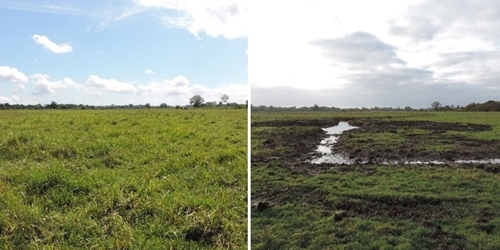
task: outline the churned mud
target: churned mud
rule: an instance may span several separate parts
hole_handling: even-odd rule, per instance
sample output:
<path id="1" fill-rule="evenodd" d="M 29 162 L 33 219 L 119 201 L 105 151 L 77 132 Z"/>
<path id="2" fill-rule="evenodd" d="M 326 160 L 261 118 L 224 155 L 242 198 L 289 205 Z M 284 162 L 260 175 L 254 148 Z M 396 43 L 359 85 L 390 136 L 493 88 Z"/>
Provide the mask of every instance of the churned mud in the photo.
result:
<path id="1" fill-rule="evenodd" d="M 261 180 L 254 182 L 252 190 L 252 199 L 259 214 L 265 214 L 267 210 L 287 204 L 300 204 L 316 210 L 340 225 L 351 218 L 390 218 L 395 220 L 410 221 L 426 227 L 428 232 L 422 237 L 431 241 L 425 248 L 432 249 L 466 249 L 467 236 L 442 227 L 442 218 L 450 216 L 456 219 L 463 219 L 468 215 L 476 218 L 476 228 L 490 235 L 498 229 L 492 223 L 493 214 L 487 210 L 479 212 L 470 209 L 471 205 L 478 202 L 474 197 L 432 196 L 407 193 L 403 194 L 342 192 L 335 189 L 324 188 L 317 175 L 325 173 L 332 175 L 356 172 L 360 176 L 372 176 L 382 169 L 377 166 L 385 164 L 411 169 L 426 167 L 430 169 L 441 168 L 473 168 L 492 173 L 500 173 L 500 140 L 495 138 L 487 139 L 474 139 L 460 133 L 488 131 L 493 128 L 488 125 L 465 123 L 452 123 L 425 121 L 401 121 L 385 119 L 339 117 L 327 119 L 252 122 L 252 139 L 259 142 L 252 151 L 251 159 L 252 167 L 266 172 L 273 180 L 265 181 Z M 291 175 L 300 174 L 314 175 L 316 183 L 288 182 L 283 180 L 279 171 L 284 168 L 291 170 Z M 346 122 L 355 128 L 330 135 L 323 129 L 337 125 L 342 122 Z M 337 239 L 352 239 L 352 232 L 340 230 L 334 234 Z M 343 160 L 326 163 L 314 161 L 329 154 Z M 390 233 L 396 237 L 405 233 L 396 227 Z"/>
<path id="2" fill-rule="evenodd" d="M 455 123 L 424 121 L 410 121 L 382 120 L 355 118 L 336 118 L 334 119 L 308 120 L 292 120 L 257 122 L 252 123 L 252 128 L 265 127 L 278 128 L 253 133 L 253 138 L 264 138 L 259 153 L 252 153 L 252 162 L 262 162 L 277 161 L 284 162 L 291 169 L 312 174 L 324 172 L 324 170 L 332 168 L 341 168 L 345 165 L 359 164 L 430 165 L 447 165 L 451 166 L 460 165 L 484 168 L 494 171 L 498 167 L 483 167 L 487 165 L 500 163 L 500 139 L 473 139 L 462 135 L 450 133 L 450 131 L 459 132 L 474 132 L 487 131 L 492 129 L 490 125 L 466 123 Z M 334 126 L 344 121 L 358 128 L 343 132 L 341 136 L 330 137 L 323 129 Z M 372 139 L 375 134 L 398 138 L 396 142 L 383 139 Z M 328 150 L 331 150 L 330 162 L 321 160 L 327 159 Z M 427 145 L 436 145 L 437 149 L 431 148 Z M 275 150 L 281 147 L 285 150 Z"/>
<path id="3" fill-rule="evenodd" d="M 339 151 L 350 158 L 365 161 L 376 163 L 391 162 L 427 162 L 437 164 L 441 162 L 446 163 L 495 163 L 495 159 L 499 158 L 500 141 L 497 139 L 483 140 L 470 138 L 460 135 L 446 133 L 452 131 L 456 131 L 460 132 L 467 131 L 477 132 L 491 130 L 491 126 L 479 124 L 447 123 L 441 122 L 419 121 L 390 121 L 359 120 L 350 122 L 355 126 L 359 126 L 363 133 L 369 135 L 375 133 L 386 132 L 401 135 L 403 141 L 395 145 L 390 145 L 383 143 L 379 143 L 370 139 L 362 140 L 358 140 L 356 144 L 351 143 L 347 143 L 352 134 L 339 139 Z M 445 150 L 434 150 L 425 147 L 433 144 L 442 146 Z M 414 133 L 415 130 L 423 131 L 423 133 Z"/>

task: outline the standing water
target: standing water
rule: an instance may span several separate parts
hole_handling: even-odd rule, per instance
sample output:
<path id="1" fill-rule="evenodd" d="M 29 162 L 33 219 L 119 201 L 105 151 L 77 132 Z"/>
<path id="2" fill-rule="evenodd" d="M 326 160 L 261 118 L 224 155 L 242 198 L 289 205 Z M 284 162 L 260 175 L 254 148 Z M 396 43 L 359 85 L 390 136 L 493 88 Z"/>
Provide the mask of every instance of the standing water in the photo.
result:
<path id="1" fill-rule="evenodd" d="M 334 145 L 339 140 L 339 135 L 346 131 L 353 129 L 357 129 L 359 127 L 351 126 L 346 122 L 338 122 L 340 123 L 336 126 L 326 128 L 322 128 L 330 136 L 322 140 L 319 145 L 315 152 L 319 153 L 321 156 L 311 160 L 311 163 L 316 164 L 326 163 L 337 164 L 351 164 L 354 162 L 346 158 L 339 154 L 334 154 Z"/>
<path id="2" fill-rule="evenodd" d="M 340 123 L 336 126 L 326 128 L 322 128 L 322 130 L 326 131 L 329 136 L 321 141 L 319 147 L 315 150 L 315 154 L 319 154 L 319 156 L 309 161 L 314 164 L 320 164 L 324 163 L 335 164 L 354 164 L 355 160 L 352 160 L 334 152 L 334 146 L 337 142 L 339 138 L 339 135 L 346 131 L 353 129 L 357 129 L 359 127 L 351 126 L 347 122 L 338 122 Z M 420 160 L 412 161 L 396 161 L 398 160 L 390 161 L 384 161 L 379 164 L 386 165 L 393 164 L 416 165 L 426 165 L 430 164 L 441 165 L 449 163 L 462 164 L 472 163 L 493 164 L 500 164 L 500 159 L 486 159 L 482 160 L 456 160 L 449 162 L 435 160 L 429 161 L 418 161 Z M 368 162 L 364 161 L 360 164 L 365 164 Z"/>

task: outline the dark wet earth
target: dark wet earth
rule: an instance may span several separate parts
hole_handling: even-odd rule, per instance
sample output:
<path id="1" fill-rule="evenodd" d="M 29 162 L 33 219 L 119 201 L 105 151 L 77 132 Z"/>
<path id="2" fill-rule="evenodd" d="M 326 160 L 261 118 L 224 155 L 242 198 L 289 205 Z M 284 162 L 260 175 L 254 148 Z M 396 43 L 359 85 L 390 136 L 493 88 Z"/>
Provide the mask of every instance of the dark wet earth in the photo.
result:
<path id="1" fill-rule="evenodd" d="M 443 162 L 447 165 L 453 166 L 458 165 L 470 166 L 487 169 L 491 171 L 500 171 L 497 166 L 488 166 L 487 162 L 473 163 L 456 163 L 463 160 L 492 160 L 500 158 L 500 140 L 495 138 L 489 139 L 476 139 L 449 132 L 478 132 L 492 130 L 491 126 L 482 124 L 421 121 L 380 120 L 357 118 L 337 118 L 333 119 L 313 120 L 291 120 L 252 122 L 252 128 L 267 127 L 272 129 L 253 133 L 252 138 L 263 138 L 260 150 L 252 150 L 252 162 L 267 162 L 277 160 L 285 162 L 288 167 L 299 172 L 320 173 L 326 169 L 343 167 L 344 164 L 312 164 L 310 161 L 318 157 L 316 151 L 322 139 L 328 137 L 322 128 L 331 127 L 342 121 L 348 121 L 350 125 L 360 128 L 346 131 L 342 134 L 335 145 L 335 152 L 341 155 L 355 164 L 377 164 L 388 163 L 404 165 L 405 162 Z M 278 148 L 283 148 L 283 150 L 274 150 Z M 390 140 L 395 137 L 395 141 Z"/>
<path id="2" fill-rule="evenodd" d="M 285 168 L 291 171 L 292 176 L 315 175 L 326 173 L 341 173 L 358 172 L 366 176 L 377 175 L 378 166 L 384 162 L 398 161 L 395 165 L 402 168 L 414 168 L 427 167 L 422 165 L 405 165 L 404 161 L 441 161 L 445 164 L 434 167 L 479 169 L 494 174 L 500 173 L 500 164 L 470 163 L 455 163 L 459 160 L 500 159 L 500 140 L 496 138 L 486 139 L 474 139 L 461 134 L 493 130 L 490 125 L 423 121 L 405 121 L 364 118 L 341 117 L 328 119 L 252 122 L 252 139 L 258 141 L 252 149 L 251 157 L 252 167 L 268 173 L 278 172 L 268 177 L 279 182 L 283 177 L 279 176 L 280 169 Z M 332 197 L 332 191 L 312 185 L 300 185 L 294 182 L 275 185 L 269 180 L 260 180 L 253 183 L 252 196 L 258 216 L 267 216 L 264 211 L 288 204 L 300 204 L 325 213 L 325 217 L 333 215 L 334 223 L 340 223 L 348 218 L 390 218 L 396 220 L 411 221 L 430 229 L 424 237 L 434 241 L 426 249 L 466 249 L 467 236 L 453 231 L 444 230 L 441 225 L 442 218 L 448 216 L 454 219 L 462 219 L 472 211 L 477 219 L 476 226 L 487 234 L 494 232 L 497 227 L 492 227 L 490 222 L 496 213 L 482 211 L 468 210 L 473 204 L 485 202 L 466 197 L 460 198 L 425 196 L 416 194 L 398 196 L 398 195 L 363 193 L 337 193 Z M 359 128 L 343 132 L 335 144 L 334 151 L 351 160 L 355 164 L 314 164 L 310 161 L 319 155 L 315 153 L 320 142 L 328 136 L 322 128 L 334 126 L 345 120 L 351 125 Z M 339 239 L 353 239 L 349 232 L 340 231 L 334 235 Z M 394 235 L 398 236 L 403 232 L 395 231 Z"/>

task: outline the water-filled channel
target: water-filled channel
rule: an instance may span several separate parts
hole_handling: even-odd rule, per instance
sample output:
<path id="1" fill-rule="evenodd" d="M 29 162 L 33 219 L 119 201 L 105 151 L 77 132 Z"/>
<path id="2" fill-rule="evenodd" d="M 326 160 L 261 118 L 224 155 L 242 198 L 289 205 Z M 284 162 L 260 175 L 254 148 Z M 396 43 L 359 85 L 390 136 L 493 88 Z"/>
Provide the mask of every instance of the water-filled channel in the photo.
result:
<path id="1" fill-rule="evenodd" d="M 355 159 L 350 159 L 342 155 L 335 152 L 335 146 L 341 134 L 346 131 L 359 128 L 348 124 L 348 122 L 342 121 L 338 125 L 322 129 L 327 133 L 328 137 L 322 140 L 313 154 L 318 156 L 309 161 L 314 164 L 345 164 L 349 165 L 355 163 Z M 429 164 L 442 165 L 451 163 L 460 164 L 468 164 L 472 163 L 485 164 L 500 164 L 500 159 L 484 159 L 482 160 L 466 160 L 444 161 L 433 160 L 429 161 L 422 161 L 416 160 L 412 161 L 404 160 L 395 160 L 379 162 L 378 164 L 386 165 L 393 164 L 416 165 L 425 165 Z M 366 161 L 361 161 L 356 164 L 364 164 L 369 163 Z"/>
<path id="2" fill-rule="evenodd" d="M 318 147 L 315 152 L 320 154 L 320 156 L 315 158 L 311 160 L 311 163 L 316 164 L 326 163 L 335 164 L 350 164 L 354 163 L 354 161 L 344 157 L 342 155 L 334 153 L 334 146 L 337 142 L 339 138 L 339 135 L 346 131 L 353 129 L 357 129 L 359 127 L 351 126 L 346 122 L 338 122 L 340 123 L 336 126 L 326 128 L 322 128 L 329 136 L 321 141 Z"/>

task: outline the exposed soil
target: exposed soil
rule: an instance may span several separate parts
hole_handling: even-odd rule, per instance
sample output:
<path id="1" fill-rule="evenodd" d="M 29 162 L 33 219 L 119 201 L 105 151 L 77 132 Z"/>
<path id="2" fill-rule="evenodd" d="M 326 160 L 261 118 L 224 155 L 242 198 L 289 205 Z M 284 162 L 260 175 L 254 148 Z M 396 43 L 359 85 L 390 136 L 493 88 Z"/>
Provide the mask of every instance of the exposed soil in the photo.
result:
<path id="1" fill-rule="evenodd" d="M 379 163 L 385 161 L 439 161 L 472 160 L 492 159 L 500 157 L 500 140 L 496 139 L 486 140 L 473 139 L 458 135 L 445 134 L 448 131 L 484 131 L 491 130 L 491 125 L 475 124 L 452 123 L 421 121 L 386 121 L 364 120 L 355 120 L 350 123 L 355 126 L 359 126 L 361 131 L 350 131 L 346 132 L 346 136 L 340 138 L 338 143 L 337 150 L 341 153 L 352 159 L 364 160 L 375 163 Z M 401 133 L 405 140 L 402 144 L 392 148 L 388 148 L 387 145 L 376 142 L 369 139 L 357 145 L 349 144 L 348 141 L 351 135 L 356 132 L 360 132 L 369 134 L 382 132 Z M 430 150 L 425 150 L 425 145 L 436 142 L 444 146 L 452 146 L 453 149 L 437 152 Z M 410 131 L 413 129 L 425 130 L 429 133 L 421 134 L 408 132 L 406 133 L 400 131 Z"/>
<path id="2" fill-rule="evenodd" d="M 292 174 L 303 173 L 315 175 L 327 172 L 347 172 L 354 171 L 368 175 L 376 173 L 375 165 L 388 161 L 398 161 L 401 167 L 410 168 L 423 167 L 419 165 L 403 165 L 403 161 L 442 161 L 447 162 L 441 167 L 460 168 L 474 168 L 493 173 L 500 173 L 500 166 L 489 164 L 455 164 L 454 160 L 476 160 L 500 158 L 500 140 L 496 139 L 485 140 L 473 139 L 460 135 L 446 133 L 450 131 L 487 131 L 493 129 L 488 125 L 465 123 L 450 123 L 423 121 L 376 120 L 372 118 L 333 118 L 335 119 L 292 120 L 253 122 L 251 127 L 274 127 L 274 129 L 252 132 L 252 138 L 263 140 L 256 150 L 252 150 L 251 159 L 253 168 L 262 167 L 264 162 L 266 167 L 285 167 L 291 170 Z M 332 216 L 335 223 L 341 223 L 348 218 L 357 217 L 371 218 L 375 217 L 408 220 L 418 223 L 428 228 L 430 233 L 427 238 L 434 242 L 428 248 L 441 249 L 464 249 L 466 245 L 466 236 L 446 231 L 439 224 L 440 218 L 450 213 L 449 208 L 454 207 L 453 216 L 460 217 L 469 215 L 467 203 L 474 202 L 467 198 L 433 198 L 416 195 L 402 196 L 389 196 L 369 194 L 341 196 L 330 201 L 328 191 L 311 186 L 295 184 L 278 189 L 272 186 L 259 183 L 257 188 L 252 189 L 252 200 L 259 201 L 254 208 L 260 213 L 266 213 L 268 209 L 289 203 L 296 204 L 307 204 L 320 210 L 327 216 Z M 360 127 L 343 133 L 335 146 L 335 151 L 359 163 L 365 161 L 369 163 L 348 165 L 340 164 L 314 164 L 307 162 L 317 156 L 314 152 L 320 143 L 328 135 L 321 129 L 336 125 L 341 121 L 348 121 L 350 125 Z M 496 226 L 491 224 L 492 213 L 487 210 L 477 214 L 477 228 L 490 235 L 496 230 Z M 375 133 L 392 133 L 404 139 L 388 145 L 387 142 L 370 139 Z M 437 145 L 441 150 L 426 149 L 426 145 Z M 336 235 L 337 238 L 350 238 L 345 235 Z M 396 236 L 402 232 L 393 232 Z"/>
<path id="3" fill-rule="evenodd" d="M 313 153 L 326 134 L 321 128 L 334 126 L 340 121 L 347 121 L 351 124 L 360 128 L 344 132 L 335 146 L 335 151 L 340 154 L 359 163 L 364 162 L 371 164 L 379 164 L 386 161 L 391 162 L 397 161 L 401 163 L 407 161 L 443 161 L 451 166 L 455 166 L 454 160 L 479 160 L 500 158 L 500 140 L 496 139 L 484 140 L 468 138 L 464 136 L 445 133 L 449 131 L 485 131 L 493 129 L 488 125 L 465 123 L 451 123 L 424 121 L 390 121 L 354 118 L 336 118 L 334 119 L 312 120 L 291 120 L 256 122 L 252 123 L 252 127 L 276 127 L 281 129 L 269 131 L 255 132 L 252 136 L 256 138 L 264 138 L 261 153 L 252 153 L 252 162 L 266 162 L 278 160 L 285 163 L 291 169 L 312 174 L 321 173 L 328 169 L 341 168 L 341 164 L 313 164 L 306 162 L 317 156 Z M 405 139 L 402 143 L 389 145 L 370 139 L 370 134 L 385 132 L 394 133 Z M 484 167 L 484 164 L 462 164 L 466 167 L 476 166 L 491 172 L 500 172 L 500 168 L 493 166 Z M 445 150 L 437 151 L 426 149 L 425 146 L 432 143 L 444 146 Z M 366 134 L 367 139 L 359 140 L 354 144 L 351 140 L 357 132 Z M 412 133 L 414 129 L 426 130 L 426 133 Z M 276 152 L 276 148 L 287 148 L 287 150 Z"/>

